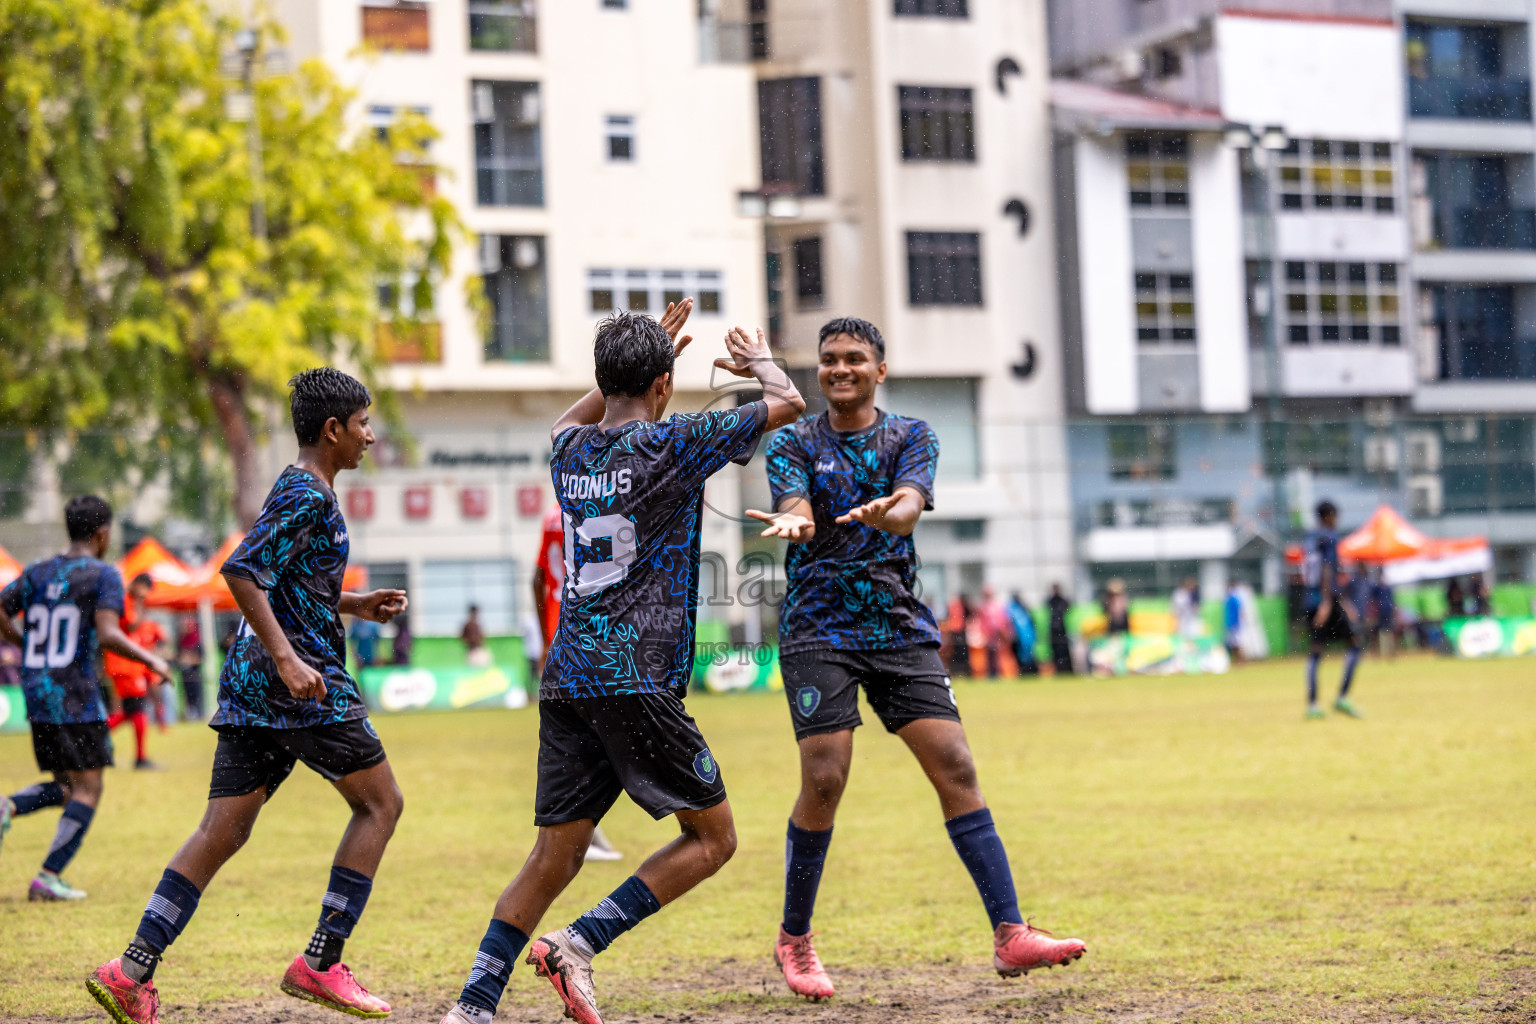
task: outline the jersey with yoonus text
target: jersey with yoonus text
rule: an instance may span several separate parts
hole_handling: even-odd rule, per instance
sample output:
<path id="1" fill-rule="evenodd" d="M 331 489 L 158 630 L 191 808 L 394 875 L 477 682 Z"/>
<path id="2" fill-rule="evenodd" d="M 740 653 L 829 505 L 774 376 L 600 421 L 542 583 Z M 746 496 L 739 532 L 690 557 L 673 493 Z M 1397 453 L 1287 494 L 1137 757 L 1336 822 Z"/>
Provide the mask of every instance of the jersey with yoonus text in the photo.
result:
<path id="1" fill-rule="evenodd" d="M 31 564 L 0 593 L 0 608 L 6 616 L 22 615 L 23 640 L 20 673 L 28 720 L 34 723 L 62 725 L 104 721 L 107 717 L 96 669 L 98 646 L 95 612 L 106 609 L 121 617 L 124 606 L 124 586 L 118 569 L 94 557 L 57 555 Z"/>
<path id="2" fill-rule="evenodd" d="M 922 496 L 925 510 L 931 510 L 933 482 L 939 453 L 938 438 L 926 422 L 877 410 L 877 421 L 864 431 L 833 431 L 826 413 L 783 427 L 769 442 L 767 456 L 768 477 L 776 510 L 788 498 L 801 497 L 811 502 L 816 530 L 810 543 L 790 544 L 786 560 L 787 590 L 780 612 L 780 652 L 786 654 L 818 649 L 889 650 L 941 642 L 934 616 L 916 595 L 916 551 L 911 536 L 900 536 L 856 522 L 837 524 L 834 519 L 858 506 L 908 485 Z"/>
<path id="3" fill-rule="evenodd" d="M 594 424 L 569 428 L 555 440 L 551 461 L 552 477 L 564 525 L 565 570 L 558 625 L 541 682 L 540 698 L 581 698 L 685 690 L 692 673 L 704 487 L 708 477 L 729 463 L 750 461 L 767 420 L 767 405 L 760 400 L 737 408 L 673 416 L 658 422 L 631 422 L 609 432 Z"/>
<path id="4" fill-rule="evenodd" d="M 226 576 L 250 580 L 265 591 L 275 619 L 297 656 L 322 675 L 327 692 L 323 698 L 299 700 L 291 695 L 267 649 L 243 620 L 220 675 L 217 711 L 211 726 L 263 726 L 275 728 L 302 728 L 366 718 L 367 712 L 355 683 L 345 669 L 346 647 L 339 606 L 349 549 L 347 529 L 334 491 L 310 472 L 291 466 L 285 469 L 267 497 L 254 527 L 219 570 Z"/>

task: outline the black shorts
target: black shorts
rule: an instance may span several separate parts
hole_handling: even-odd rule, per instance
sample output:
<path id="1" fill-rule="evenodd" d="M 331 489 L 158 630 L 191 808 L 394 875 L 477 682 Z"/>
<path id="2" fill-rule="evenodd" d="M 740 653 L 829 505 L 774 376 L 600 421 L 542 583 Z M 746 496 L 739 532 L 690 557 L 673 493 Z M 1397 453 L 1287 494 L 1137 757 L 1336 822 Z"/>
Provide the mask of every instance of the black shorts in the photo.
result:
<path id="1" fill-rule="evenodd" d="M 32 723 L 31 727 L 35 757 L 39 770 L 46 772 L 82 771 L 111 767 L 114 763 L 112 742 L 106 721 L 66 724 Z"/>
<path id="2" fill-rule="evenodd" d="M 269 799 L 300 761 L 328 780 L 333 782 L 353 773 L 374 767 L 386 760 L 386 753 L 369 719 L 361 719 L 304 728 L 282 729 L 259 726 L 218 726 L 219 739 L 214 757 L 209 795 L 210 799 L 245 795 L 264 787 Z"/>
<path id="3" fill-rule="evenodd" d="M 960 720 L 947 672 L 936 646 L 917 646 L 891 650 L 856 651 L 823 649 L 781 655 L 781 670 L 797 739 L 859 727 L 862 723 L 857 700 L 859 685 L 863 685 L 867 700 L 888 731 L 893 733 L 914 721 L 926 719 Z"/>
<path id="4" fill-rule="evenodd" d="M 541 827 L 588 819 L 599 822 L 622 792 L 657 820 L 680 810 L 700 810 L 715 806 L 727 797 L 721 773 L 697 726 L 679 698 L 670 692 L 587 698 L 546 698 L 539 701 L 540 733 L 534 825 Z"/>
<path id="5" fill-rule="evenodd" d="M 1326 645 L 1332 641 L 1340 641 L 1352 647 L 1358 643 L 1356 626 L 1338 601 L 1334 601 L 1331 606 L 1330 614 L 1322 626 L 1315 625 L 1316 608 L 1307 611 L 1307 621 L 1311 643 L 1315 645 Z"/>
<path id="6" fill-rule="evenodd" d="M 122 713 L 127 716 L 146 711 L 150 703 L 147 697 L 122 697 L 120 700 Z"/>

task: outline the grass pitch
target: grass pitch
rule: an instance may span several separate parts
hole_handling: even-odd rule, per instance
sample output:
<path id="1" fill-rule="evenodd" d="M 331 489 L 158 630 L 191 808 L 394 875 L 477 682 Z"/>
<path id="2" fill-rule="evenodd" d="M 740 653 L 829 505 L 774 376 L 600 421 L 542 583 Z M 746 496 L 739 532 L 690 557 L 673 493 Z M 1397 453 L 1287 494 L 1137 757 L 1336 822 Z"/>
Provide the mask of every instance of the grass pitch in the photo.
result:
<path id="1" fill-rule="evenodd" d="M 599 961 L 599 994 L 610 1021 L 1045 1021 L 1528 1021 L 1536 1018 L 1536 788 L 1536 685 L 1529 660 L 1474 664 L 1426 659 L 1363 664 L 1356 696 L 1368 719 L 1303 723 L 1299 662 L 1243 668 L 1226 677 L 962 684 L 957 689 L 988 797 L 1011 856 L 1023 907 L 1040 925 L 1086 939 L 1090 953 L 1077 966 L 1004 983 L 989 971 L 989 929 L 974 889 L 947 841 L 933 795 L 903 746 L 874 723 L 864 727 L 817 908 L 818 946 L 840 988 L 838 999 L 815 1007 L 789 998 L 769 956 L 781 898 L 783 828 L 798 776 L 783 695 L 691 698 L 690 704 L 723 768 L 739 824 L 740 852 L 721 874 L 623 939 Z M 495 897 L 530 848 L 537 717 L 534 711 L 447 714 L 378 720 L 408 806 L 347 959 L 366 983 L 397 1005 L 396 1020 L 435 1022 L 456 996 Z M 25 890 L 54 830 L 56 811 L 18 820 L 0 856 L 0 1021 L 104 1020 L 80 982 L 92 965 L 121 951 L 165 862 L 202 813 L 214 735 L 183 726 L 150 741 L 164 773 L 111 772 L 101 813 L 68 878 L 92 894 L 78 906 L 28 904 Z M 300 767 L 265 812 L 253 840 L 205 893 L 198 915 L 159 971 L 166 1022 L 341 1021 L 276 993 L 282 970 L 311 932 L 346 807 L 318 777 Z M 608 892 L 674 830 L 621 801 L 604 825 L 626 860 L 587 866 L 545 925 L 563 925 Z M 498 1019 L 555 1023 L 561 1010 L 548 985 L 519 964 Z M 28 737 L 0 738 L 0 789 L 35 781 Z M 1340 659 L 1324 665 L 1330 694 Z"/>

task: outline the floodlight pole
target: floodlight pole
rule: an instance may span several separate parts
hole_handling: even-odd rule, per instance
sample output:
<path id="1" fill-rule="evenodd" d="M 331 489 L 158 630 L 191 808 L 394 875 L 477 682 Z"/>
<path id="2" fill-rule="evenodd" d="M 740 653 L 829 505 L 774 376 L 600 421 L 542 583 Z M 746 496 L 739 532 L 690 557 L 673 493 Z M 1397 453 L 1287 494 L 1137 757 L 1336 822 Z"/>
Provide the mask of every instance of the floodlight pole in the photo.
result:
<path id="1" fill-rule="evenodd" d="M 251 221 L 253 237 L 264 243 L 267 239 L 267 220 L 264 199 L 263 147 L 259 121 L 259 104 L 255 90 L 256 78 L 255 67 L 259 46 L 259 35 L 254 29 L 246 28 L 236 34 L 236 46 L 241 58 L 241 79 L 251 105 L 246 127 L 248 154 L 250 166 L 249 174 L 252 186 Z"/>

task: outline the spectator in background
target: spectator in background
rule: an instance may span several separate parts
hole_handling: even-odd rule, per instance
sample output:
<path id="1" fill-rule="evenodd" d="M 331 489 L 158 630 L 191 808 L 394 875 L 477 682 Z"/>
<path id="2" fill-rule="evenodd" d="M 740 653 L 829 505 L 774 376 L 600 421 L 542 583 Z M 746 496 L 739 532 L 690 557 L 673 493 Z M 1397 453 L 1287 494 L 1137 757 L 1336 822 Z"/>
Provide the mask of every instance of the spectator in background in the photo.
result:
<path id="1" fill-rule="evenodd" d="M 146 737 L 147 727 L 146 705 L 155 693 L 159 680 L 144 664 L 107 650 L 103 656 L 103 663 L 119 702 L 107 722 L 108 731 L 114 730 L 125 721 L 131 724 L 135 740 L 135 769 L 153 769 L 157 766 L 147 757 Z M 129 586 L 126 605 L 119 621 L 120 628 L 128 638 L 145 650 L 158 654 L 166 636 L 159 624 L 146 615 L 146 600 L 153 588 L 153 579 L 147 574 L 142 573 L 134 577 Z"/>
<path id="2" fill-rule="evenodd" d="M 358 616 L 353 619 L 350 636 L 354 646 L 355 657 L 358 668 L 371 667 L 377 663 L 377 644 L 382 632 L 379 623 Z"/>
<path id="3" fill-rule="evenodd" d="M 204 655 L 199 623 L 196 615 L 188 614 L 181 617 L 178 631 L 176 660 L 181 678 L 184 697 L 184 720 L 202 720 L 204 712 L 202 668 Z"/>
<path id="4" fill-rule="evenodd" d="M 474 667 L 489 667 L 492 663 L 491 653 L 486 645 L 484 632 L 479 620 L 479 610 L 477 605 L 470 605 L 468 609 L 468 618 L 461 631 L 460 638 L 465 648 L 467 664 Z"/>
<path id="5" fill-rule="evenodd" d="M 1472 577 L 1472 590 L 1471 594 L 1472 614 L 1479 617 L 1491 615 L 1491 608 L 1490 595 L 1485 575 L 1479 574 Z"/>
<path id="6" fill-rule="evenodd" d="M 409 666 L 412 660 L 413 638 L 410 623 L 410 614 L 408 612 L 397 617 L 394 621 L 396 631 L 392 640 L 392 664 L 398 666 Z"/>
<path id="7" fill-rule="evenodd" d="M 20 648 L 0 639 L 0 686 L 20 687 L 20 674 L 21 652 Z"/>
<path id="8" fill-rule="evenodd" d="M 1073 675 L 1074 670 L 1066 619 L 1071 606 L 1069 600 L 1063 595 L 1060 584 L 1052 584 L 1050 595 L 1047 601 L 1047 607 L 1049 614 L 1048 635 L 1054 671 L 1056 675 Z"/>
<path id="9" fill-rule="evenodd" d="M 949 640 L 950 650 L 950 673 L 952 677 L 971 677 L 969 636 L 968 632 L 975 614 L 967 596 L 963 592 L 956 595 L 950 604 L 944 630 Z"/>
<path id="10" fill-rule="evenodd" d="M 1187 579 L 1173 592 L 1171 603 L 1178 634 L 1187 639 L 1198 639 L 1204 632 L 1200 616 L 1198 582 L 1192 577 Z"/>
<path id="11" fill-rule="evenodd" d="M 1378 574 L 1373 586 L 1373 597 L 1377 615 L 1377 636 L 1380 654 L 1389 659 L 1394 659 L 1398 636 L 1398 624 L 1394 593 L 1391 587 L 1386 584 L 1383 574 Z"/>
<path id="12" fill-rule="evenodd" d="M 1037 631 L 1031 612 L 1016 590 L 1011 595 L 1006 610 L 1010 620 L 1014 654 L 1020 676 L 1037 675 L 1039 671 L 1035 651 L 1037 640 Z"/>
<path id="13" fill-rule="evenodd" d="M 1223 607 L 1224 642 L 1232 662 L 1242 662 L 1241 637 L 1243 622 L 1243 606 L 1238 584 L 1232 580 L 1228 585 Z"/>
<path id="14" fill-rule="evenodd" d="M 977 621 L 986 658 L 986 674 L 989 679 L 997 679 L 1001 674 L 1001 654 L 1003 645 L 1011 640 L 1011 627 L 1007 610 L 992 586 L 988 585 L 983 587 L 983 599 L 977 613 Z"/>
<path id="15" fill-rule="evenodd" d="M 538 615 L 531 609 L 525 609 L 520 621 L 520 632 L 524 656 L 527 660 L 530 684 L 529 689 L 536 701 L 542 672 L 543 657 L 545 652 L 544 631 Z"/>
<path id="16" fill-rule="evenodd" d="M 546 516 L 543 525 L 539 552 L 532 578 L 532 594 L 535 612 L 542 631 L 541 650 L 546 653 L 553 642 L 558 625 L 564 576 L 564 529 L 561 509 L 557 503 Z M 541 656 L 534 676 L 541 679 L 544 661 Z"/>
<path id="17" fill-rule="evenodd" d="M 1102 602 L 1102 608 L 1107 621 L 1107 630 L 1110 636 L 1129 633 L 1129 610 L 1126 586 L 1123 580 L 1116 578 L 1108 582 Z"/>
<path id="18" fill-rule="evenodd" d="M 1449 582 L 1446 590 L 1447 618 L 1460 618 L 1465 616 L 1467 612 L 1467 606 L 1466 595 L 1459 577 L 1453 577 Z"/>

